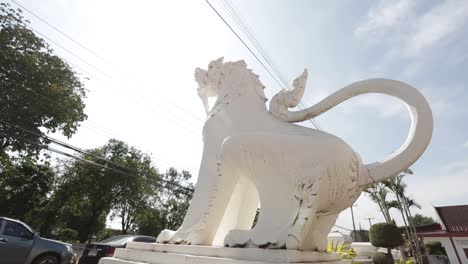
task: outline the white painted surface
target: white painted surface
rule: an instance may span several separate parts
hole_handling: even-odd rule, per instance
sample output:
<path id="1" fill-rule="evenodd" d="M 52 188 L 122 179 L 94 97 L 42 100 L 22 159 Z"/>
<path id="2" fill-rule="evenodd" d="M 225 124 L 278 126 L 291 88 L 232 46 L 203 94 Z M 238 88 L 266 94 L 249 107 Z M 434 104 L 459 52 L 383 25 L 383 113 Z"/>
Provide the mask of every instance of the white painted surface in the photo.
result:
<path id="1" fill-rule="evenodd" d="M 265 105 L 264 85 L 243 61 L 223 63 L 223 58 L 210 62 L 208 70 L 196 69 L 195 78 L 199 85 L 198 92 L 208 115 L 203 129 L 204 151 L 195 194 L 181 227 L 176 232 L 165 230 L 160 235 L 157 242 L 199 245 L 219 245 L 223 241 L 227 247 L 262 247 L 325 251 L 327 244 L 327 236 L 339 213 L 353 203 L 366 185 L 387 179 L 406 169 L 419 158 L 429 143 L 432 133 L 432 113 L 424 97 L 414 88 L 401 82 L 384 79 L 376 79 L 361 81 L 348 86 L 331 95 L 312 107 L 298 112 L 292 112 L 287 109 L 296 106 L 303 95 L 307 78 L 307 70 L 293 82 L 293 91 L 278 93 L 270 102 L 270 112 Z M 362 164 L 360 157 L 341 139 L 324 132 L 291 124 L 309 119 L 329 110 L 336 105 L 354 96 L 366 93 L 382 93 L 397 97 L 406 103 L 412 118 L 411 129 L 407 140 L 398 151 L 381 161 L 366 165 Z M 250 229 L 259 201 L 261 206 L 259 219 L 255 227 Z M 208 107 L 208 97 L 218 97 L 212 108 Z"/>
<path id="2" fill-rule="evenodd" d="M 455 237 L 453 238 L 455 246 L 460 256 L 460 258 L 463 264 L 468 264 L 468 259 L 465 253 L 464 254 L 464 249 L 468 249 L 468 237 Z"/>
<path id="3" fill-rule="evenodd" d="M 377 252 L 378 248 L 373 246 L 370 242 L 354 242 L 351 244 L 351 248 L 356 252 L 357 256 L 357 258 L 373 258 L 373 257 Z"/>
<path id="4" fill-rule="evenodd" d="M 344 88 L 311 107 L 299 112 L 291 112 L 287 108 L 296 106 L 303 94 L 307 77 L 307 71 L 294 81 L 292 91 L 278 93 L 272 100 L 269 111 L 265 105 L 264 85 L 243 61 L 223 63 L 223 58 L 210 62 L 207 70 L 197 69 L 194 76 L 199 85 L 198 92 L 207 113 L 207 118 L 203 130 L 204 150 L 196 190 L 182 225 L 177 231 L 165 230 L 158 236 L 158 242 L 180 245 L 140 245 L 136 248 L 117 250 L 116 258 L 151 263 L 245 263 L 286 263 L 298 256 L 314 256 L 308 262 L 330 261 L 331 254 L 323 253 L 327 247 L 327 237 L 340 212 L 352 205 L 367 185 L 393 176 L 407 168 L 418 159 L 429 143 L 432 133 L 432 113 L 424 97 L 414 88 L 401 82 L 384 79 L 375 79 L 358 82 Z M 359 156 L 346 142 L 328 133 L 292 124 L 317 116 L 349 98 L 363 93 L 383 93 L 400 98 L 407 104 L 412 118 L 411 130 L 406 141 L 398 151 L 381 161 L 364 166 Z M 262 206 L 256 226 L 251 228 L 258 204 Z M 218 97 L 210 109 L 208 97 Z M 235 248 L 214 247 L 213 245 L 224 245 Z M 188 245 L 203 245 L 208 247 L 183 246 Z M 101 263 L 113 263 L 111 259 Z"/>
<path id="5" fill-rule="evenodd" d="M 126 249 L 117 249 L 113 258 L 104 259 L 100 261 L 101 264 L 110 263 L 120 263 L 117 261 L 132 261 L 138 263 L 170 264 L 189 263 L 227 263 L 258 264 L 273 263 L 277 264 L 288 263 L 340 263 L 344 264 L 337 255 L 310 251 L 309 252 L 293 250 L 260 249 L 256 248 L 235 248 L 198 246 L 140 243 L 135 242 L 128 245 Z"/>
<path id="6" fill-rule="evenodd" d="M 457 257 L 455 250 L 451 243 L 450 238 L 446 237 L 425 237 L 424 240 L 424 242 L 430 242 L 435 241 L 433 242 L 439 241 L 445 249 L 450 262 L 450 263 L 455 264 L 460 263 L 460 262 Z M 468 263 L 468 262 L 462 262 L 463 264 Z"/>

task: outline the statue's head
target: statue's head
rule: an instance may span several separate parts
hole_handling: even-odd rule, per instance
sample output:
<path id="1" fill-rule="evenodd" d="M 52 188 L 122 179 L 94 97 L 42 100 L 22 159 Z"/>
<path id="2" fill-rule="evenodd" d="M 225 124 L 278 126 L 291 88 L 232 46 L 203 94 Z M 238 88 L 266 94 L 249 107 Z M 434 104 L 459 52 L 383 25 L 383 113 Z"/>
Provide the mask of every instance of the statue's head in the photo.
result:
<path id="1" fill-rule="evenodd" d="M 243 60 L 223 63 L 223 57 L 221 57 L 216 60 L 211 61 L 208 65 L 208 69 L 206 70 L 200 68 L 196 68 L 195 73 L 195 79 L 198 84 L 198 94 L 208 97 L 213 97 L 218 96 L 221 88 L 227 79 L 234 86 L 241 88 L 250 87 L 255 90 L 262 99 L 266 100 L 263 90 L 265 88 L 256 75 L 251 70 L 247 68 L 247 64 Z"/>
<path id="2" fill-rule="evenodd" d="M 206 70 L 200 68 L 196 68 L 195 73 L 195 79 L 198 84 L 198 90 L 199 94 L 203 94 L 207 97 L 217 96 L 220 87 L 222 75 L 223 67 L 223 57 L 222 57 L 210 62 L 207 70 Z"/>

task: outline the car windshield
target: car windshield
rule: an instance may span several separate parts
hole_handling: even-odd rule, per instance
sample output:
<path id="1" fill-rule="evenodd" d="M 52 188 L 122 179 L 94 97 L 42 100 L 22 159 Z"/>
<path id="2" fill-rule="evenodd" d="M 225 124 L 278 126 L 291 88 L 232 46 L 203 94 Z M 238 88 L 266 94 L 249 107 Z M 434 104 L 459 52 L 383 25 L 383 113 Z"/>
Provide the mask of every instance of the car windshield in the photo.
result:
<path id="1" fill-rule="evenodd" d="M 104 244 L 113 245 L 123 245 L 131 241 L 136 237 L 132 236 L 126 236 L 120 235 L 122 236 L 117 236 L 109 238 L 98 243 Z"/>

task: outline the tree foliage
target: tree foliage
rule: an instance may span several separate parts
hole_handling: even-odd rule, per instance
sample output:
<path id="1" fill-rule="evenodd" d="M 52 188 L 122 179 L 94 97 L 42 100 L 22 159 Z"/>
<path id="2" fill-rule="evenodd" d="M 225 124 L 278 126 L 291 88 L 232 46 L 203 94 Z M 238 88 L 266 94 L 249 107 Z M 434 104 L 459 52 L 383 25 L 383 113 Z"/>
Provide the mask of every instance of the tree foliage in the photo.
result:
<path id="1" fill-rule="evenodd" d="M 5 155 L 0 157 L 0 215 L 23 220 L 27 222 L 33 227 L 38 227 L 40 219 L 36 218 L 48 201 L 48 196 L 53 188 L 56 174 L 54 170 L 48 162 L 34 157 L 10 157 Z"/>
<path id="2" fill-rule="evenodd" d="M 376 247 L 393 248 L 403 245 L 404 241 L 400 231 L 396 225 L 391 223 L 378 223 L 371 226 L 369 232 L 369 238 L 372 245 Z"/>
<path id="3" fill-rule="evenodd" d="M 404 223 L 405 236 L 408 241 L 409 249 L 408 251 L 403 245 L 400 251 L 406 252 L 410 255 L 414 256 L 419 262 L 422 261 L 420 249 L 421 247 L 420 242 L 417 237 L 414 223 L 412 221 L 412 216 L 410 208 L 413 207 L 422 208 L 415 200 L 408 197 L 406 193 L 407 185 L 403 180 L 406 175 L 413 174 L 412 169 L 407 169 L 400 174 L 383 182 L 377 183 L 370 186 L 366 191 L 370 195 L 371 199 L 377 203 L 387 223 L 394 223 L 394 221 L 390 214 L 390 209 L 394 208 L 400 211 L 401 216 Z M 394 201 L 389 198 L 389 194 L 395 196 Z M 403 255 L 404 259 L 406 257 L 404 253 Z"/>
<path id="4" fill-rule="evenodd" d="M 116 181 L 113 191 L 112 211 L 114 211 L 113 216 L 117 216 L 120 218 L 122 234 L 126 234 L 130 228 L 134 225 L 137 213 L 147 207 L 150 203 L 151 198 L 155 196 L 160 188 L 160 176 L 157 169 L 152 166 L 150 157 L 134 147 L 130 147 L 122 141 L 112 140 L 104 147 L 105 157 L 110 160 L 131 169 L 127 174 L 116 174 L 114 178 Z"/>
<path id="5" fill-rule="evenodd" d="M 150 157 L 139 150 L 120 141 L 111 139 L 105 146 L 88 151 L 91 155 L 85 155 L 81 158 L 93 163 L 88 163 L 80 161 L 71 161 L 64 166 L 63 176 L 64 180 L 61 190 L 56 193 L 56 198 L 60 201 L 55 203 L 55 207 L 59 206 L 70 218 L 81 223 L 82 227 L 77 228 L 81 242 L 85 239 L 90 240 L 102 227 L 102 223 L 106 221 L 106 216 L 112 211 L 114 217 L 120 218 L 122 233 L 126 233 L 134 223 L 134 219 L 138 211 L 146 206 L 150 197 L 156 194 L 158 188 L 159 176 L 157 169 L 152 166 Z M 70 189 L 74 189 L 71 193 L 67 193 L 67 197 L 61 194 L 62 190 L 66 192 Z M 97 157 L 101 157 L 113 163 L 106 162 Z M 68 200 L 63 204 L 64 199 Z M 101 166 L 94 165 L 99 163 Z"/>
<path id="6" fill-rule="evenodd" d="M 131 231 L 157 235 L 161 229 L 169 228 L 174 229 L 181 224 L 193 193 L 193 185 L 189 182 L 191 175 L 186 171 L 179 172 L 173 168 L 161 175 L 153 165 L 150 157 L 136 148 L 132 147 L 121 141 L 111 140 L 105 145 L 88 151 L 91 155 L 81 153 L 78 160 L 63 159 L 58 162 L 58 166 L 52 167 L 41 151 L 48 142 L 46 133 L 59 131 L 68 138 L 77 131 L 80 122 L 87 118 L 84 112 L 86 91 L 79 77 L 67 63 L 56 55 L 46 42 L 35 34 L 29 27 L 29 23 L 22 15 L 22 11 L 12 9 L 7 3 L 0 3 L 0 214 L 25 221 L 41 232 L 42 236 L 76 238 L 82 242 L 104 232 L 108 215 L 120 220 L 122 234 Z"/>
<path id="7" fill-rule="evenodd" d="M 411 219 L 414 225 L 417 226 L 421 226 L 435 224 L 437 223 L 436 220 L 435 220 L 431 217 L 424 216 L 420 214 L 415 214 Z"/>
<path id="8" fill-rule="evenodd" d="M 164 229 L 169 229 L 176 230 L 181 225 L 193 195 L 193 191 L 194 187 L 190 180 L 192 176 L 188 171 L 184 171 L 178 172 L 175 168 L 170 168 L 167 172 L 161 175 L 161 179 L 162 185 L 160 190 L 150 206 L 140 211 L 137 216 L 135 230 L 137 233 L 156 236 Z"/>
<path id="9" fill-rule="evenodd" d="M 85 94 L 84 86 L 77 75 L 65 61 L 53 54 L 53 51 L 44 40 L 38 37 L 28 27 L 29 22 L 24 19 L 20 10 L 15 10 L 5 3 L 0 3 L 0 122 L 0 154 L 9 150 L 37 152 L 40 148 L 37 144 L 43 144 L 48 142 L 42 137 L 46 132 L 62 131 L 65 136 L 69 137 L 76 132 L 79 123 L 87 118 L 84 112 L 85 105 L 83 101 Z M 14 126 L 22 127 L 34 133 L 29 133 Z"/>

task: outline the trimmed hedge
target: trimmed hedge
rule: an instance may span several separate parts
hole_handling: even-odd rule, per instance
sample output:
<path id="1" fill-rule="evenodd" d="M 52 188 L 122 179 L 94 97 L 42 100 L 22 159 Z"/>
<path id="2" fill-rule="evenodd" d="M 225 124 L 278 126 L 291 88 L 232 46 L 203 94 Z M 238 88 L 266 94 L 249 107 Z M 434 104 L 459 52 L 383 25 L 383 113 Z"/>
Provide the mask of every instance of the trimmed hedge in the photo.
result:
<path id="1" fill-rule="evenodd" d="M 370 241 L 373 246 L 378 247 L 389 248 L 389 249 L 397 247 L 403 245 L 404 241 L 400 231 L 396 225 L 389 223 L 378 223 L 373 225 L 372 225 L 369 231 L 369 237 Z"/>

